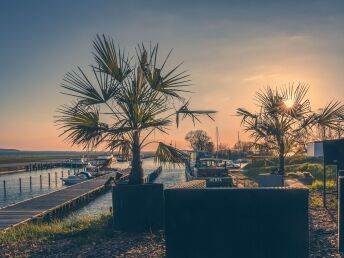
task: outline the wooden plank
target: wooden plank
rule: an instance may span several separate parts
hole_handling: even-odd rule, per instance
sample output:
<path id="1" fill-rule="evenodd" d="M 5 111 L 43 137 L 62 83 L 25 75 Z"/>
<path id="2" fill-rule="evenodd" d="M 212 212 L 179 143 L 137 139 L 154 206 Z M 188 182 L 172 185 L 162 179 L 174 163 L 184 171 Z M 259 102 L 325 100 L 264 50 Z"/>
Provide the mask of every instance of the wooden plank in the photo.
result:
<path id="1" fill-rule="evenodd" d="M 53 192 L 43 195 L 32 198 L 6 207 L 0 210 L 0 230 L 6 230 L 14 226 L 24 223 L 33 219 L 37 217 L 46 215 L 53 211 L 81 198 L 88 196 L 95 192 L 104 188 L 104 185 L 113 174 L 109 174 L 104 176 L 90 180 Z"/>

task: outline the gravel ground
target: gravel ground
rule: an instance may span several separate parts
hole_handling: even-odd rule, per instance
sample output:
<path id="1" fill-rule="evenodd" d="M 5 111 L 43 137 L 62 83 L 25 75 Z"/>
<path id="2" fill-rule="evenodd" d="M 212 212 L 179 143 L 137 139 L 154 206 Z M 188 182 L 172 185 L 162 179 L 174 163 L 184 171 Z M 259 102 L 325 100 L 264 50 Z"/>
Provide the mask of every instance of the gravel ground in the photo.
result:
<path id="1" fill-rule="evenodd" d="M 78 239 L 70 239 L 30 241 L 4 246 L 0 246 L 0 256 L 3 257 L 70 257 L 165 257 L 165 249 L 163 236 L 163 232 L 159 232 L 139 234 L 132 234 L 115 231 L 111 237 L 103 238 L 91 243 L 83 244 L 78 243 Z"/>
<path id="2" fill-rule="evenodd" d="M 337 242 L 338 237 L 337 230 L 337 213 L 336 209 L 326 209 L 322 207 L 316 206 L 312 206 L 309 208 L 310 218 L 310 258 L 344 257 L 338 253 L 338 246 Z M 314 192 L 310 194 L 317 197 L 321 198 L 319 193 L 314 193 Z"/>
<path id="3" fill-rule="evenodd" d="M 133 234 L 115 231 L 111 236 L 107 236 L 90 243 L 80 243 L 80 239 L 76 238 L 60 239 L 55 240 L 49 239 L 34 241 L 27 241 L 4 246 L 0 244 L 0 257 L 165 257 L 165 247 L 163 231 L 149 233 Z M 344 257 L 339 254 L 337 250 L 337 240 L 336 209 L 327 209 L 317 206 L 312 205 L 309 209 L 310 219 L 310 258 Z M 319 193 L 312 192 L 312 196 L 320 197 Z"/>

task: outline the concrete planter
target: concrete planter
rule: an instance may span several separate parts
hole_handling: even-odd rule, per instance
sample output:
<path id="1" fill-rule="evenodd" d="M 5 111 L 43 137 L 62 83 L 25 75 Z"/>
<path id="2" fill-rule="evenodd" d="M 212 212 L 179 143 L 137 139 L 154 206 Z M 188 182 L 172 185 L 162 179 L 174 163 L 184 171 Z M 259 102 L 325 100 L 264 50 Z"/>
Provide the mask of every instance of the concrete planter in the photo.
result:
<path id="1" fill-rule="evenodd" d="M 154 184 L 132 185 L 126 185 L 117 185 L 113 187 L 113 215 L 115 228 L 126 231 L 145 231 L 162 227 L 163 221 L 164 198 L 163 191 L 163 184 Z"/>
<path id="2" fill-rule="evenodd" d="M 165 189 L 165 225 L 166 257 L 170 258 L 207 258 L 211 257 L 222 258 L 307 258 L 309 254 L 308 198 L 308 189 L 274 188 L 208 188 L 204 189 Z"/>
<path id="3" fill-rule="evenodd" d="M 258 179 L 258 183 L 259 187 L 282 187 L 284 183 L 283 182 L 283 176 L 281 175 L 277 175 L 265 173 L 263 174 L 259 174 Z"/>

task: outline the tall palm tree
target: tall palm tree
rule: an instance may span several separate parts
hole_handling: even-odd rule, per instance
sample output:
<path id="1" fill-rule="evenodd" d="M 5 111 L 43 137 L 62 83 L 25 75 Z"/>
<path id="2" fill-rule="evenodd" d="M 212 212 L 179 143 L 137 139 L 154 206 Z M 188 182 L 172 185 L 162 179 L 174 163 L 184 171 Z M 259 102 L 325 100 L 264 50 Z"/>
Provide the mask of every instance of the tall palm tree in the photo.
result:
<path id="1" fill-rule="evenodd" d="M 129 180 L 129 184 L 143 184 L 143 173 L 140 154 L 142 149 L 150 144 L 157 143 L 156 158 L 161 162 L 182 163 L 185 157 L 185 153 L 167 144 L 150 140 L 152 134 L 156 131 L 164 133 L 175 122 L 178 128 L 180 120 L 189 117 L 194 123 L 199 120 L 199 116 L 205 115 L 212 119 L 215 111 L 209 110 L 189 110 L 190 100 L 185 100 L 181 94 L 188 92 L 186 87 L 190 85 L 189 75 L 184 71 L 179 71 L 181 64 L 169 69 L 167 67 L 167 61 L 172 51 L 160 63 L 158 55 L 158 45 L 147 48 L 142 44 L 136 48 L 136 55 L 132 57 L 114 43 L 113 38 L 97 35 L 93 43 L 94 50 L 93 54 L 96 64 L 91 66 L 91 76 L 89 76 L 80 68 L 65 75 L 62 86 L 65 94 L 72 96 L 75 100 L 71 104 L 62 106 L 58 110 L 59 114 L 56 120 L 66 140 L 73 144 L 80 145 L 86 148 L 95 148 L 103 144 L 111 151 L 117 151 L 126 156 L 132 155 L 132 166 Z"/>
<path id="2" fill-rule="evenodd" d="M 320 112 L 313 112 L 310 105 L 310 101 L 306 97 L 309 88 L 304 83 L 299 83 L 295 88 L 293 84 L 279 88 L 274 88 L 268 87 L 256 93 L 256 103 L 258 108 L 258 112 L 250 112 L 243 108 L 237 108 L 237 115 L 242 117 L 242 124 L 245 131 L 249 132 L 255 146 L 276 153 L 279 159 L 279 170 L 280 174 L 284 174 L 285 158 L 287 154 L 293 153 L 296 149 L 299 143 L 304 141 L 305 137 L 309 136 L 313 128 L 318 127 L 336 129 L 343 124 L 344 105 L 339 102 L 331 102 Z"/>

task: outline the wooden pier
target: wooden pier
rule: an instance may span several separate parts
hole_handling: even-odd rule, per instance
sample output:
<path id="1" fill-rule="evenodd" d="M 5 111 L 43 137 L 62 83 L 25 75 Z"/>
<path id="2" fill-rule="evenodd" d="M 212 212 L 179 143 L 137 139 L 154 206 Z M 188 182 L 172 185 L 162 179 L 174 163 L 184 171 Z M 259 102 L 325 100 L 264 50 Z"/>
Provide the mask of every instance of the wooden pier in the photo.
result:
<path id="1" fill-rule="evenodd" d="M 0 210 L 0 232 L 5 231 L 24 223 L 35 220 L 44 220 L 44 218 L 50 218 L 57 217 L 64 214 L 65 212 L 86 202 L 95 196 L 109 189 L 114 178 L 116 178 L 115 173 L 109 173 L 109 174 L 102 176 L 53 192 L 22 201 L 4 208 Z M 152 183 L 160 174 L 163 168 L 159 167 L 144 177 L 144 183 Z M 122 176 L 119 181 L 127 180 L 129 175 L 130 169 L 125 169 L 121 171 Z"/>
<path id="2" fill-rule="evenodd" d="M 20 224 L 33 220 L 42 219 L 48 217 L 53 217 L 63 213 L 64 211 L 80 204 L 84 202 L 103 191 L 105 191 L 111 184 L 111 178 L 115 175 L 112 173 L 93 179 L 53 192 L 32 198 L 6 207 L 0 210 L 0 231 L 9 229 Z"/>

